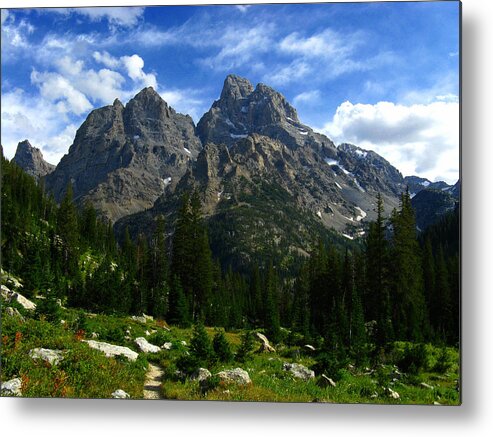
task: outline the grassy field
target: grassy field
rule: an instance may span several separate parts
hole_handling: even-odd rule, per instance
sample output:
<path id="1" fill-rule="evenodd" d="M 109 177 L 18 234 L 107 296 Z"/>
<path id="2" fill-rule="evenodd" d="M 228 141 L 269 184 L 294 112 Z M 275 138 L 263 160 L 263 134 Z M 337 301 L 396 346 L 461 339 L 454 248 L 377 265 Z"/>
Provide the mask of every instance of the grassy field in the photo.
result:
<path id="1" fill-rule="evenodd" d="M 189 355 L 192 328 L 168 327 L 164 321 L 148 320 L 143 323 L 129 317 L 89 314 L 71 309 L 59 309 L 55 318 L 27 312 L 21 306 L 16 306 L 24 319 L 7 315 L 5 303 L 2 307 L 1 380 L 6 381 L 18 377 L 22 380 L 22 396 L 32 397 L 110 398 L 115 390 L 122 389 L 135 399 L 142 398 L 148 363 L 153 362 L 164 370 L 161 395 L 165 399 L 195 400 L 354 403 L 456 405 L 460 403 L 458 387 L 459 355 L 456 349 L 422 345 L 419 366 L 406 358 L 411 345 L 401 342 L 393 343 L 378 365 L 358 368 L 351 362 L 328 376 L 334 380 L 335 386 L 323 386 L 319 374 L 307 381 L 297 379 L 282 367 L 285 362 L 297 362 L 309 368 L 317 364 L 317 353 L 296 345 L 276 344 L 276 352 L 252 354 L 242 362 L 231 361 L 226 363 L 211 361 L 207 367 L 213 375 L 222 370 L 240 367 L 248 372 L 252 382 L 246 385 L 226 384 L 215 379 L 206 388 L 180 370 L 180 363 Z M 127 347 L 138 352 L 134 339 L 143 336 L 152 344 L 160 346 L 167 342 L 173 343 L 171 349 L 153 353 L 141 353 L 135 362 L 122 358 L 108 358 L 101 352 L 90 348 L 82 339 L 93 339 Z M 63 351 L 63 360 L 55 366 L 29 357 L 29 351 L 39 347 Z M 225 336 L 234 354 L 240 346 L 242 332 L 226 332 Z M 209 327 L 205 329 L 211 340 L 217 330 Z M 255 343 L 256 350 L 261 343 Z"/>

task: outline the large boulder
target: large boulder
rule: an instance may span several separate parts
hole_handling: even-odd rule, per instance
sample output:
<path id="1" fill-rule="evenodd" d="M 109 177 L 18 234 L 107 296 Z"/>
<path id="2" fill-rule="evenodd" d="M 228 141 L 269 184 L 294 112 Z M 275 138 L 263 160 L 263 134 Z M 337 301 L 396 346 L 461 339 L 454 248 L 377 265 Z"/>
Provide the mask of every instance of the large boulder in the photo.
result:
<path id="1" fill-rule="evenodd" d="M 148 342 L 144 337 L 139 337 L 135 339 L 135 342 L 141 351 L 145 353 L 155 353 L 160 352 L 161 348 Z"/>
<path id="2" fill-rule="evenodd" d="M 89 347 L 102 351 L 107 357 L 122 356 L 127 358 L 132 361 L 135 361 L 138 357 L 139 354 L 137 352 L 133 351 L 127 347 L 122 346 L 114 345 L 108 343 L 92 340 L 81 340 L 88 344 Z"/>
<path id="3" fill-rule="evenodd" d="M 269 341 L 266 336 L 258 332 L 256 334 L 257 338 L 261 341 L 261 347 L 260 347 L 258 352 L 275 352 L 275 348 L 271 346 Z"/>
<path id="4" fill-rule="evenodd" d="M 221 371 L 217 375 L 223 383 L 235 383 L 241 385 L 245 385 L 251 383 L 251 380 L 249 376 L 248 372 L 240 368 L 236 368 L 234 369 Z"/>
<path id="5" fill-rule="evenodd" d="M 60 363 L 59 362 L 63 360 L 63 351 L 59 350 L 55 350 L 42 348 L 35 348 L 29 351 L 29 355 L 32 359 L 36 360 L 40 359 L 52 365 L 56 365 Z"/>
<path id="6" fill-rule="evenodd" d="M 315 373 L 311 370 L 301 364 L 297 363 L 284 363 L 283 366 L 283 370 L 288 371 L 296 378 L 301 379 L 305 381 L 316 378 L 315 377 Z"/>
<path id="7" fill-rule="evenodd" d="M 15 378 L 8 381 L 1 383 L 0 388 L 0 395 L 3 396 L 21 396 L 22 394 L 21 390 L 22 384 L 22 382 L 20 378 Z"/>

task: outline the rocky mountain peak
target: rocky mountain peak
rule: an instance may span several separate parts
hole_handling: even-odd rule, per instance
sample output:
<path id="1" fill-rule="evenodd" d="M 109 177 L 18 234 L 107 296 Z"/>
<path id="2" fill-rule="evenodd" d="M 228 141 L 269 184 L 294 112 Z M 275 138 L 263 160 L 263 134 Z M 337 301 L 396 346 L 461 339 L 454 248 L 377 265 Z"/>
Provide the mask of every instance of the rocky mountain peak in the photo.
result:
<path id="1" fill-rule="evenodd" d="M 252 93 L 254 89 L 252 84 L 246 79 L 232 74 L 227 76 L 224 82 L 223 88 L 221 93 L 220 100 L 226 100 L 230 98 L 236 100 L 249 97 L 248 96 Z"/>
<path id="2" fill-rule="evenodd" d="M 113 107 L 117 108 L 121 108 L 123 111 L 124 107 L 124 106 L 121 101 L 117 98 L 116 98 L 113 103 Z"/>
<path id="3" fill-rule="evenodd" d="M 330 139 L 320 134 L 316 133 L 309 127 L 300 122 L 296 111 L 282 94 L 267 85 L 260 83 L 254 88 L 248 80 L 231 74 L 225 80 L 220 99 L 215 102 L 207 113 L 202 117 L 197 126 L 197 132 L 203 143 L 212 142 L 230 147 L 238 141 L 256 133 L 282 142 L 292 148 L 301 147 L 308 144 L 319 150 L 326 146 L 333 150 L 331 155 L 335 154 L 335 147 Z"/>
<path id="4" fill-rule="evenodd" d="M 169 185 L 174 186 L 185 172 L 191 160 L 196 158 L 202 147 L 199 139 L 195 134 L 195 127 L 191 117 L 176 113 L 151 86 L 142 90 L 124 106 L 117 98 L 112 105 L 92 111 L 79 129 L 67 155 L 63 157 L 55 172 L 46 179 L 46 187 L 59 200 L 63 197 L 68 181 L 72 184 L 75 201 L 82 203 L 89 199 L 105 217 L 114 221 L 123 216 L 150 207 Z"/>
<path id="5" fill-rule="evenodd" d="M 28 173 L 36 178 L 42 177 L 50 173 L 55 169 L 54 165 L 50 164 L 44 160 L 43 155 L 40 149 L 32 146 L 28 140 L 26 140 L 19 142 L 17 148 L 13 161 Z"/>

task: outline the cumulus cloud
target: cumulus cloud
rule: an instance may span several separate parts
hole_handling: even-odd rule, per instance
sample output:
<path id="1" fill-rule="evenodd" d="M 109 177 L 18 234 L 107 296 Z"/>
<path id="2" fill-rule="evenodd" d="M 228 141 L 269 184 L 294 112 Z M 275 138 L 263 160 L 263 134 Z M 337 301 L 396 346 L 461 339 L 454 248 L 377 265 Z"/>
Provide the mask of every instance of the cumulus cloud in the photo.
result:
<path id="1" fill-rule="evenodd" d="M 104 65 L 109 68 L 115 69 L 120 63 L 119 59 L 116 58 L 112 56 L 106 51 L 101 52 L 97 51 L 96 50 L 93 54 L 93 56 L 94 60 Z"/>
<path id="2" fill-rule="evenodd" d="M 77 116 L 91 109 L 92 105 L 85 95 L 74 87 L 65 77 L 57 73 L 41 73 L 34 70 L 31 74 L 31 82 L 39 86 L 41 96 L 56 105 L 59 112 L 71 112 Z"/>
<path id="3" fill-rule="evenodd" d="M 379 102 L 375 104 L 356 104 L 346 101 L 339 106 L 331 122 L 326 124 L 322 131 L 338 142 L 350 142 L 367 149 L 373 150 L 382 155 L 406 175 L 418 175 L 433 180 L 444 180 L 453 184 L 459 177 L 459 104 L 448 97 L 444 99 L 437 99 L 432 103 L 405 105 L 388 102 Z"/>
<path id="4" fill-rule="evenodd" d="M 135 54 L 131 56 L 125 56 L 121 57 L 121 60 L 126 69 L 128 75 L 133 81 L 141 83 L 144 86 L 151 86 L 155 89 L 157 89 L 157 83 L 156 76 L 151 73 L 145 73 L 143 70 L 144 64 L 144 60 L 138 55 Z"/>
<path id="5" fill-rule="evenodd" d="M 76 128 L 83 120 L 79 117 L 71 118 L 54 103 L 47 99 L 29 95 L 20 89 L 16 89 L 2 94 L 1 131 L 1 140 L 5 154 L 9 159 L 14 156 L 18 141 L 28 138 L 34 146 L 41 148 L 45 158 L 48 162 L 56 164 L 67 150 L 75 136 Z"/>

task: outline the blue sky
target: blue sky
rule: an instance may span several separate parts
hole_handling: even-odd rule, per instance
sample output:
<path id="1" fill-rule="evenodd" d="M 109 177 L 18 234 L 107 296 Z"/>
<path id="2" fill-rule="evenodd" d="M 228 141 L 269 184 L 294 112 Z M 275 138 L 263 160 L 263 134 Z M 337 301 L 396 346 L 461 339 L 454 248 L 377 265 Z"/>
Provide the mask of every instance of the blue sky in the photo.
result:
<path id="1" fill-rule="evenodd" d="M 40 9 L 2 9 L 2 143 L 9 158 L 13 156 L 17 142 L 26 138 L 42 150 L 49 161 L 56 163 L 71 144 L 76 130 L 92 109 L 111 103 L 118 96 L 124 103 L 143 87 L 151 85 L 178 111 L 190 114 L 197 121 L 219 95 L 225 75 L 233 73 L 246 77 L 254 84 L 263 82 L 280 91 L 297 109 L 301 120 L 339 143 L 346 141 L 377 151 L 403 172 L 453 182 L 458 178 L 459 12 L 458 2 L 433 2 L 294 4 L 238 6 L 181 6 L 118 8 Z"/>

